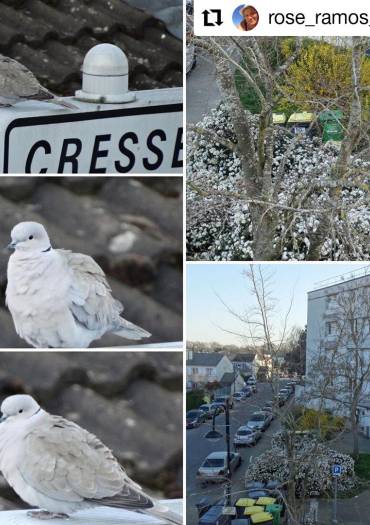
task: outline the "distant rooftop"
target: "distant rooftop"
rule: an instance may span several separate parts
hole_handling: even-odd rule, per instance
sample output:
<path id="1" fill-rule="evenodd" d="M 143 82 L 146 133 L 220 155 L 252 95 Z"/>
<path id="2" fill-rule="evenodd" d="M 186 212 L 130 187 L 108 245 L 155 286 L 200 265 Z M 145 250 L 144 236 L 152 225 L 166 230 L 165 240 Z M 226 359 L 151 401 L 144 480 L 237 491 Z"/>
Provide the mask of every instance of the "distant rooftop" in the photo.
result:
<path id="1" fill-rule="evenodd" d="M 0 53 L 19 61 L 34 73 L 43 86 L 62 96 L 74 95 L 75 90 L 81 88 L 81 76 L 80 69 L 86 52 L 98 43 L 111 43 L 121 48 L 128 57 L 130 69 L 130 88 L 135 90 L 165 87 L 180 87 L 182 83 L 182 42 L 168 32 L 164 23 L 145 11 L 129 5 L 123 0 L 26 0 L 0 0 Z"/>
<path id="2" fill-rule="evenodd" d="M 236 376 L 234 372 L 227 372 L 225 373 L 224 373 L 220 381 L 220 384 L 226 386 L 231 385 L 234 383 Z"/>
<path id="3" fill-rule="evenodd" d="M 224 356 L 222 354 L 211 352 L 192 352 L 192 359 L 187 360 L 187 365 L 192 366 L 206 366 L 210 367 L 217 366 Z"/>
<path id="4" fill-rule="evenodd" d="M 255 354 L 253 353 L 241 353 L 235 355 L 232 360 L 234 362 L 253 362 L 255 358 Z"/>
<path id="5" fill-rule="evenodd" d="M 370 275 L 370 265 L 359 267 L 352 271 L 339 274 L 333 277 L 316 282 L 314 286 L 313 290 L 319 290 L 328 287 L 336 285 L 356 279 L 362 278 Z"/>

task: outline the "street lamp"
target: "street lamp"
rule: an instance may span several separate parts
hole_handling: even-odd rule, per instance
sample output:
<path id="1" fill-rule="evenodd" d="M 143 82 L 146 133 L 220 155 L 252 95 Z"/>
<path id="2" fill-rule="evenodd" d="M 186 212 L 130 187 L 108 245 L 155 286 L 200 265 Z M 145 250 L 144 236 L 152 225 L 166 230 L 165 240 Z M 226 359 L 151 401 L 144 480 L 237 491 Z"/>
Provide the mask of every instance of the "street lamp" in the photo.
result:
<path id="1" fill-rule="evenodd" d="M 225 408 L 225 425 L 226 429 L 225 436 L 227 450 L 226 465 L 226 505 L 227 507 L 231 506 L 231 486 L 230 451 L 230 428 L 229 405 L 229 399 L 226 399 Z M 215 426 L 216 410 L 215 410 L 213 415 L 212 422 L 212 430 L 206 433 L 204 437 L 213 442 L 217 442 L 224 436 L 216 430 Z"/>

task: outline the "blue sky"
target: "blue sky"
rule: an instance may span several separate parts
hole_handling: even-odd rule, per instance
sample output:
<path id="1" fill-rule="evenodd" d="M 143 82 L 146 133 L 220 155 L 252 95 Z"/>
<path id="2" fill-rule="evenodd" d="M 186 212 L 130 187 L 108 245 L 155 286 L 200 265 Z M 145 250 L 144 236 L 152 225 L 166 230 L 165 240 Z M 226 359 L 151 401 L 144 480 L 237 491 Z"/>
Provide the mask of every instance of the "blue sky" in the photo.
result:
<path id="1" fill-rule="evenodd" d="M 241 332 L 242 324 L 230 315 L 217 296 L 221 297 L 224 302 L 236 311 L 241 312 L 255 304 L 249 291 L 246 277 L 242 275 L 243 270 L 248 269 L 248 264 L 233 264 L 229 263 L 211 264 L 199 264 L 193 263 L 187 265 L 187 341 L 218 342 L 224 344 L 232 344 L 243 345 L 242 339 L 234 335 L 226 333 L 219 327 L 236 332 Z M 348 272 L 352 272 L 364 267 L 364 263 L 293 263 L 263 264 L 264 269 L 273 276 L 271 280 L 271 286 L 272 294 L 277 301 L 276 315 L 274 319 L 277 330 L 281 324 L 281 320 L 289 306 L 292 294 L 294 294 L 294 301 L 289 320 L 289 326 L 304 327 L 306 323 L 307 301 L 307 292 L 318 287 L 318 283 L 326 279 L 332 279 Z"/>

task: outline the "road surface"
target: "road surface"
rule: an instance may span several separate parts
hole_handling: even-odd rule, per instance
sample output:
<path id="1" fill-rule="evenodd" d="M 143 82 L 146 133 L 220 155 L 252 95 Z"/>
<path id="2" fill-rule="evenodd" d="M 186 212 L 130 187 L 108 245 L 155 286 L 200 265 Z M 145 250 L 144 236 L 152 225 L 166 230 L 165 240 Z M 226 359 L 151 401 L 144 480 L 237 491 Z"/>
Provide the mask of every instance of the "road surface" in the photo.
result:
<path id="1" fill-rule="evenodd" d="M 224 489 L 222 484 L 210 484 L 202 488 L 196 477 L 197 470 L 207 455 L 214 451 L 226 450 L 226 445 L 224 440 L 213 443 L 203 437 L 211 427 L 211 419 L 197 428 L 186 430 L 187 442 L 187 521 L 187 525 L 196 525 L 198 521 L 197 509 L 195 505 L 204 497 L 216 500 L 224 495 Z M 249 416 L 264 405 L 268 401 L 272 399 L 272 393 L 270 384 L 258 383 L 258 392 L 240 403 L 234 403 L 234 408 L 230 413 L 230 427 L 231 443 L 237 429 L 248 421 Z M 242 465 L 232 476 L 232 492 L 236 497 L 236 493 L 243 490 L 245 470 L 253 459 L 270 448 L 271 436 L 280 429 L 278 421 L 274 420 L 255 447 L 242 447 L 237 449 L 243 459 Z M 222 433 L 225 429 L 225 417 L 223 413 L 216 417 L 216 428 Z"/>
<path id="2" fill-rule="evenodd" d="M 199 54 L 198 51 L 196 66 L 187 76 L 187 101 L 186 108 L 187 122 L 194 124 L 198 123 L 204 115 L 208 114 L 210 110 L 216 108 L 222 98 L 216 81 L 216 77 L 214 67 L 210 59 Z"/>

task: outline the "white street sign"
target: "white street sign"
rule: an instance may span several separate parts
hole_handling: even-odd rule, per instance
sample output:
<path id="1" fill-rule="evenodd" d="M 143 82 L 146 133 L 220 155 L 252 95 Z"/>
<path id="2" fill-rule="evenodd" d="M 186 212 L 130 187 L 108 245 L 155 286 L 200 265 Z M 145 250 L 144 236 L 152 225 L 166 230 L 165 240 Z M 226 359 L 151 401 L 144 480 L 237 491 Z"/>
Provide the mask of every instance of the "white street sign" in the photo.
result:
<path id="1" fill-rule="evenodd" d="M 81 111 L 69 111 L 54 109 L 51 104 L 41 104 L 43 110 L 35 114 L 34 105 L 40 103 L 30 103 L 20 104 L 13 108 L 0 109 L 0 118 L 3 146 L 2 173 L 85 173 L 98 174 L 181 173 L 183 164 L 183 135 L 181 90 L 171 89 L 137 92 L 137 100 L 131 103 L 118 105 L 108 104 L 99 105 L 77 102 Z M 1 116 L 6 116 L 8 121 L 5 126 Z"/>

